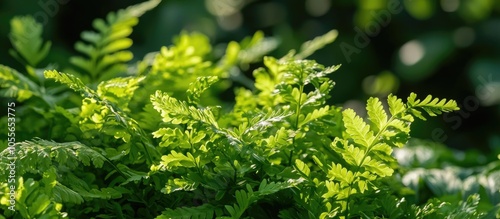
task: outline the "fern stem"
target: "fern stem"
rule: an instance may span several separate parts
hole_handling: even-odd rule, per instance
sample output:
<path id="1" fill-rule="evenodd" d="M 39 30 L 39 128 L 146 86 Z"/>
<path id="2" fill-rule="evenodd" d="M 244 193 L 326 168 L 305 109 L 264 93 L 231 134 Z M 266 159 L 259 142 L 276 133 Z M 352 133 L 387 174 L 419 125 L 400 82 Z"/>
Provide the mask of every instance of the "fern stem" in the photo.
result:
<path id="1" fill-rule="evenodd" d="M 298 131 L 299 129 L 299 119 L 301 112 L 301 106 L 302 96 L 304 89 L 304 85 L 305 84 L 301 83 L 299 87 L 299 97 L 298 102 L 296 108 L 296 118 L 294 126 L 295 127 L 295 131 Z M 295 136 L 293 139 L 292 146 L 292 150 L 290 151 L 289 158 L 289 165 L 292 165 L 292 160 L 295 147 Z M 301 74 L 300 73 L 301 77 L 299 80 L 302 82 L 303 79 Z"/>

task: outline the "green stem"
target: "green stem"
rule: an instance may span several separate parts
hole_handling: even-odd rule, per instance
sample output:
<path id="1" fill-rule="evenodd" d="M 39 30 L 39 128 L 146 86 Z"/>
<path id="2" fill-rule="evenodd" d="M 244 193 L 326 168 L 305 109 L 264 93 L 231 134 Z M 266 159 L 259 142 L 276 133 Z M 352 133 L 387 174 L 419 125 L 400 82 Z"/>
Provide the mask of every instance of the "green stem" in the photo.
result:
<path id="1" fill-rule="evenodd" d="M 304 89 L 304 85 L 302 83 L 299 87 L 299 99 L 296 108 L 296 120 L 294 125 L 295 131 L 298 131 L 299 129 L 299 117 L 301 113 L 301 108 L 302 94 Z M 293 147 L 291 151 L 290 150 L 289 161 L 289 165 L 292 165 L 292 160 L 295 147 L 295 137 L 293 138 L 292 147 Z M 302 80 L 302 79 L 303 78 L 299 79 Z"/>

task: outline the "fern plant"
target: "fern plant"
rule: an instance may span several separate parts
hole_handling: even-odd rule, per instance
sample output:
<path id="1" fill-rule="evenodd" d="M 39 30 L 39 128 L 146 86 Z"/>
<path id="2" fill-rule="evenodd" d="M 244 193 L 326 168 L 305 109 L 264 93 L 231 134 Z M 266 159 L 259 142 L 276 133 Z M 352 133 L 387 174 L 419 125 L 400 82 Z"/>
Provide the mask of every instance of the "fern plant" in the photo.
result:
<path id="1" fill-rule="evenodd" d="M 393 154 L 405 146 L 410 138 L 411 123 L 415 120 L 458 110 L 456 101 L 430 97 L 420 99 L 412 92 L 405 101 L 391 94 L 386 98 L 369 98 L 366 105 L 367 117 L 362 119 L 353 109 L 343 109 L 328 102 L 334 83 L 330 77 L 341 65 L 326 66 L 305 58 L 335 39 L 338 33 L 334 30 L 304 43 L 297 52 L 292 51 L 280 58 L 265 56 L 278 45 L 278 40 L 259 32 L 238 42 L 228 42 L 224 55 L 216 55 L 208 38 L 200 33 L 183 32 L 173 40 L 172 44 L 148 55 L 136 63 L 127 63 L 133 58 L 129 50 L 132 41 L 128 38 L 141 15 L 160 3 L 152 0 L 110 14 L 104 19 L 98 19 L 92 24 L 97 32 L 87 31 L 82 34 L 83 42 L 78 42 L 74 47 L 84 55 L 69 58 L 76 69 L 67 66 L 61 69 L 38 69 L 37 65 L 46 55 L 51 43 L 43 43 L 38 29 L 30 42 L 20 40 L 26 25 L 33 25 L 34 18 L 14 19 L 12 32 L 13 52 L 26 66 L 26 71 L 0 65 L 1 95 L 21 103 L 18 108 L 16 177 L 15 184 L 0 183 L 1 208 L 6 212 L 0 218 L 398 218 L 441 218 L 448 214 L 454 217 L 487 217 L 498 214 L 498 202 L 492 202 L 491 209 L 482 209 L 480 200 L 486 195 L 471 188 L 461 201 L 452 202 L 438 199 L 420 200 L 413 197 L 421 190 L 404 179 L 413 173 L 398 163 Z M 246 86 L 235 89 L 235 102 L 227 104 L 217 98 L 218 93 L 229 88 L 236 81 Z M 10 161 L 7 157 L 11 150 L 1 143 L 0 178 L 8 178 Z M 244 76 L 249 64 L 263 61 L 263 66 L 253 71 L 255 82 Z M 484 178 L 469 181 L 473 186 L 493 177 L 498 165 L 490 168 Z M 493 191 L 485 196 L 496 198 L 495 187 L 482 186 Z M 15 192 L 15 206 L 10 206 L 10 192 Z M 440 191 L 436 183 L 429 184 L 433 191 Z"/>

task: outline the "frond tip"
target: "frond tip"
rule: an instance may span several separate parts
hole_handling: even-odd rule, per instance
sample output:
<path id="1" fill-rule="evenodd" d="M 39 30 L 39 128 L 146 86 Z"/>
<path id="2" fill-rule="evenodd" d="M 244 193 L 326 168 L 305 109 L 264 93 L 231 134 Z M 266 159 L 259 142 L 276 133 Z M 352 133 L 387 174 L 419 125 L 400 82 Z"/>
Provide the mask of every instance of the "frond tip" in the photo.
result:
<path id="1" fill-rule="evenodd" d="M 419 108 L 426 112 L 430 116 L 436 116 L 441 114 L 447 112 L 455 111 L 461 109 L 457 105 L 456 100 L 448 100 L 444 99 L 434 98 L 429 94 L 424 100 L 417 99 L 417 95 L 415 93 L 411 93 L 407 100 L 407 104 L 409 111 L 412 115 L 421 119 L 426 120 L 422 115 L 421 111 L 417 110 Z"/>

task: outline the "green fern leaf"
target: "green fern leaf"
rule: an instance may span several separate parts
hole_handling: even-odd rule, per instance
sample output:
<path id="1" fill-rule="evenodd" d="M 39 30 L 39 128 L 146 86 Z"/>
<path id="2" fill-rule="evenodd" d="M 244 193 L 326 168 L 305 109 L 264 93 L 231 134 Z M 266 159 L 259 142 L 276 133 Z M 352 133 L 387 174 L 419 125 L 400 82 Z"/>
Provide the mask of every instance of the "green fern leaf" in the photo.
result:
<path id="1" fill-rule="evenodd" d="M 69 203 L 80 204 L 84 202 L 84 200 L 82 196 L 78 193 L 71 189 L 58 182 L 56 186 L 54 187 L 53 191 L 53 195 L 54 201 L 61 203 Z"/>
<path id="2" fill-rule="evenodd" d="M 83 32 L 81 36 L 87 43 L 79 41 L 75 45 L 75 49 L 80 52 L 86 55 L 88 58 L 78 56 L 69 58 L 71 63 L 87 72 L 93 79 L 100 80 L 112 78 L 118 74 L 125 72 L 127 67 L 125 63 L 131 60 L 133 56 L 131 52 L 127 50 L 132 44 L 132 40 L 128 37 L 132 32 L 132 27 L 138 23 L 138 19 L 142 14 L 158 5 L 161 0 L 151 0 L 120 10 L 116 13 L 112 12 L 107 15 L 106 20 L 100 19 L 94 19 L 93 26 L 98 32 L 90 31 Z"/>
<path id="3" fill-rule="evenodd" d="M 346 185 L 348 185 L 354 181 L 355 177 L 354 178 L 354 173 L 341 165 L 342 164 L 337 164 L 333 163 L 330 168 L 327 174 L 328 177 L 332 180 L 334 179 L 339 181 L 345 184 Z"/>
<path id="4" fill-rule="evenodd" d="M 370 131 L 370 126 L 363 121 L 363 119 L 356 115 L 353 109 L 347 109 L 342 112 L 343 116 L 343 120 L 346 131 L 353 140 L 356 143 L 364 148 L 368 148 L 368 147 L 372 146 L 373 142 L 374 142 L 375 138 L 372 131 Z"/>
<path id="5" fill-rule="evenodd" d="M 316 51 L 331 43 L 336 39 L 338 35 L 338 31 L 336 30 L 331 30 L 325 34 L 321 36 L 316 37 L 312 40 L 304 42 L 301 46 L 300 48 L 300 52 L 296 55 L 295 54 L 295 59 L 302 59 L 306 58 L 311 55 Z"/>
<path id="6" fill-rule="evenodd" d="M 212 85 L 217 82 L 219 78 L 216 76 L 206 76 L 204 77 L 199 77 L 193 82 L 189 83 L 189 88 L 186 92 L 188 99 L 191 103 L 197 103 L 203 92 L 204 92 Z"/>
<path id="7" fill-rule="evenodd" d="M 19 142 L 19 147 L 24 149 L 19 151 L 19 158 L 20 166 L 24 167 L 19 170 L 19 174 L 24 174 L 25 171 L 36 173 L 42 173 L 51 168 L 54 164 L 59 163 L 59 165 L 64 165 L 72 169 L 78 167 L 81 163 L 87 166 L 91 165 L 96 167 L 101 168 L 106 160 L 104 156 L 91 148 L 79 142 L 70 142 L 60 143 L 39 139 L 35 139 L 30 141 Z M 1 154 L 8 153 L 5 149 Z"/>
<path id="8" fill-rule="evenodd" d="M 255 198 L 253 194 L 253 190 L 248 183 L 247 186 L 248 193 L 244 190 L 237 190 L 235 194 L 237 203 L 232 206 L 230 205 L 225 205 L 226 210 L 228 211 L 231 216 L 231 218 L 236 219 L 240 218 L 253 201 Z"/>
<path id="9" fill-rule="evenodd" d="M 376 144 L 371 148 L 371 152 L 375 154 L 378 157 L 376 158 L 387 162 L 391 162 L 395 161 L 394 157 L 392 155 L 393 150 L 391 146 L 389 144 L 382 142 Z"/>
<path id="10" fill-rule="evenodd" d="M 325 180 L 325 185 L 327 189 L 327 190 L 322 196 L 322 198 L 327 199 L 329 199 L 336 196 L 336 195 L 340 194 L 341 190 L 340 185 L 338 182 L 335 182 L 331 180 L 327 180 L 326 182 Z"/>
<path id="11" fill-rule="evenodd" d="M 87 97 L 94 98 L 98 97 L 97 93 L 93 90 L 88 87 L 77 77 L 73 75 L 60 72 L 53 70 L 47 70 L 45 71 L 44 72 L 44 76 L 49 79 L 53 79 L 57 82 L 59 82 L 66 85 L 70 88 L 80 93 L 83 97 Z"/>
<path id="12" fill-rule="evenodd" d="M 383 107 L 382 104 L 378 98 L 373 98 L 373 97 L 368 99 L 366 108 L 367 110 L 368 117 L 371 122 L 373 130 L 375 133 L 381 131 L 386 124 L 388 119 Z"/>
<path id="13" fill-rule="evenodd" d="M 277 48 L 279 42 L 277 39 L 269 37 L 264 37 L 263 31 L 258 31 L 251 37 L 247 37 L 241 41 L 240 45 L 241 47 L 238 57 L 241 63 L 245 64 L 249 64 L 258 61 L 265 55 Z"/>
<path id="14" fill-rule="evenodd" d="M 436 116 L 445 112 L 449 112 L 459 110 L 456 101 L 452 100 L 441 99 L 437 98 L 433 98 L 430 94 L 423 100 L 416 99 L 417 97 L 416 93 L 411 93 L 407 100 L 408 108 L 413 109 L 409 112 L 419 118 L 425 120 L 425 119 L 422 115 L 417 109 L 421 109 L 425 111 L 429 116 Z"/>
<path id="15" fill-rule="evenodd" d="M 406 108 L 404 102 L 403 104 L 402 100 L 391 94 L 390 94 L 387 99 L 389 107 L 389 110 L 392 116 L 398 116 L 398 114 L 405 112 Z"/>
<path id="16" fill-rule="evenodd" d="M 185 124 L 191 122 L 201 122 L 212 126 L 217 128 L 218 125 L 210 108 L 203 109 L 199 109 L 192 106 L 188 106 L 188 104 L 182 101 L 180 101 L 172 97 L 167 94 L 160 91 L 158 91 L 153 95 L 151 97 L 151 101 L 155 109 L 160 112 L 164 122 L 170 122 L 174 124 Z"/>
<path id="17" fill-rule="evenodd" d="M 325 106 L 318 109 L 314 109 L 313 112 L 307 114 L 305 117 L 301 115 L 299 118 L 299 124 L 298 126 L 300 127 L 323 117 L 330 115 L 331 111 L 329 106 Z"/>
<path id="18" fill-rule="evenodd" d="M 366 155 L 366 151 L 363 150 L 358 147 L 353 146 L 355 145 L 350 144 L 346 141 L 344 141 L 344 145 L 345 149 L 343 154 L 344 156 L 343 157 L 348 164 L 355 166 L 360 166 L 362 163 L 363 159 Z M 347 143 L 347 147 L 346 145 Z"/>
<path id="19" fill-rule="evenodd" d="M 308 166 L 302 161 L 298 159 L 296 159 L 295 162 L 295 166 L 299 172 L 300 172 L 306 176 L 307 177 L 309 177 L 310 173 L 310 170 Z"/>
<path id="20" fill-rule="evenodd" d="M 374 173 L 381 177 L 391 176 L 393 174 L 394 170 L 382 162 L 371 158 L 370 156 L 367 156 L 364 161 L 362 167 L 364 167 L 364 168 L 372 173 Z"/>
<path id="21" fill-rule="evenodd" d="M 301 179 L 295 179 L 297 180 L 289 179 L 288 181 L 284 182 L 269 182 L 265 179 L 263 180 L 262 180 L 257 191 L 252 193 L 256 196 L 264 196 L 276 193 L 277 192 L 286 189 L 294 187 L 300 184 L 305 180 Z M 307 172 L 308 171 L 304 169 L 305 167 L 301 169 Z M 247 189 L 249 191 L 250 191 L 248 187 Z"/>
<path id="22" fill-rule="evenodd" d="M 107 100 L 117 105 L 118 108 L 124 109 L 128 109 L 128 105 L 134 94 L 135 90 L 139 87 L 139 83 L 145 79 L 145 77 L 124 77 L 122 78 L 114 78 L 100 83 L 97 88 L 97 93 L 99 97 L 104 100 Z"/>
<path id="23" fill-rule="evenodd" d="M 49 41 L 44 43 L 42 37 L 43 28 L 42 24 L 37 22 L 32 16 L 26 16 L 22 17 L 14 17 L 11 21 L 11 30 L 9 38 L 15 50 L 9 50 L 9 53 L 15 58 L 23 64 L 23 59 L 27 62 L 29 66 L 34 67 L 47 56 L 51 46 L 51 42 Z"/>
<path id="24" fill-rule="evenodd" d="M 162 160 L 159 167 L 161 170 L 163 166 L 165 169 L 170 170 L 177 168 L 175 167 L 183 167 L 188 168 L 195 167 L 197 162 L 196 163 L 197 159 L 195 158 L 194 158 L 192 154 L 188 152 L 187 156 L 181 153 L 177 153 L 177 152 L 172 150 L 170 154 L 165 156 L 162 156 Z"/>
<path id="25" fill-rule="evenodd" d="M 279 123 L 285 121 L 285 119 L 291 115 L 291 114 L 292 113 L 284 111 L 278 110 L 277 111 L 273 111 L 263 114 L 265 113 L 260 113 L 256 115 L 253 116 L 248 125 L 249 127 L 244 130 L 243 134 L 247 134 L 252 131 L 264 131 L 266 128 L 274 126 Z"/>

